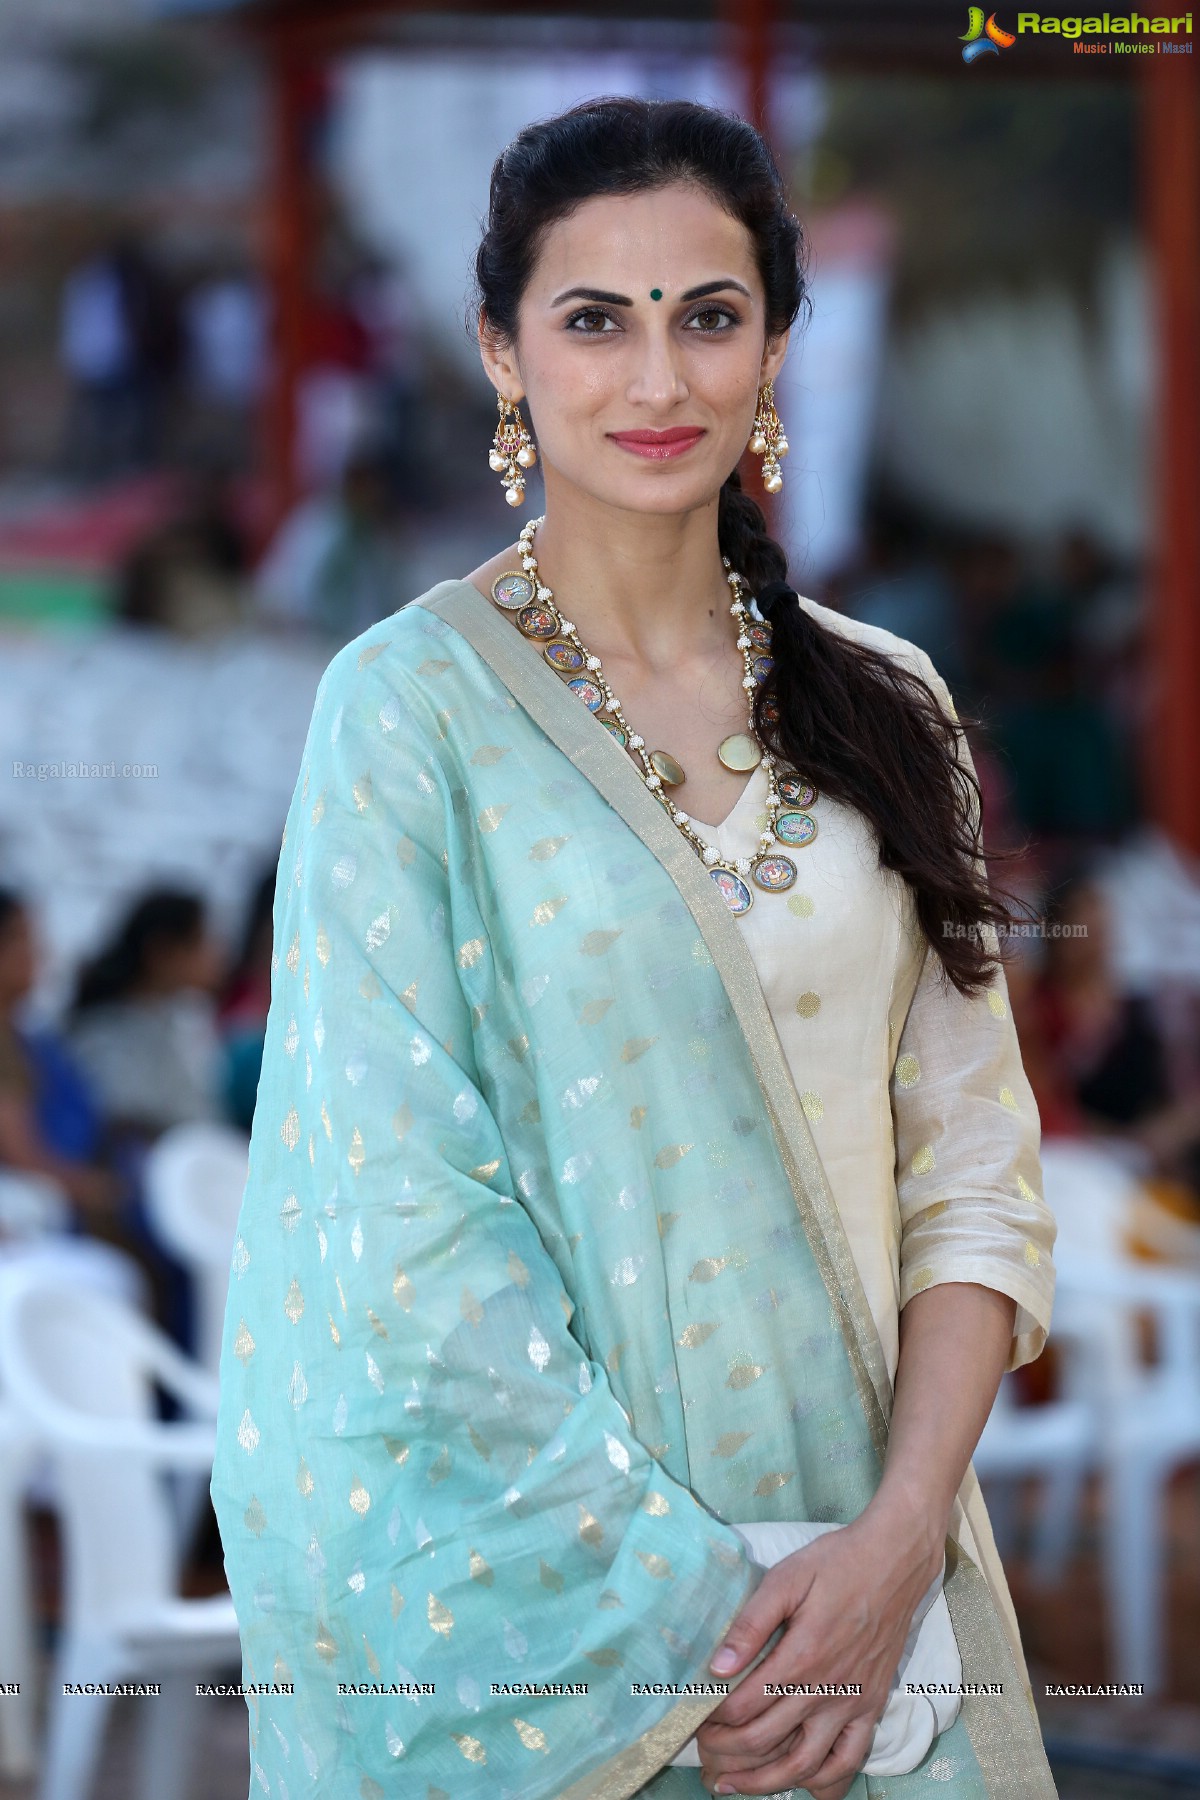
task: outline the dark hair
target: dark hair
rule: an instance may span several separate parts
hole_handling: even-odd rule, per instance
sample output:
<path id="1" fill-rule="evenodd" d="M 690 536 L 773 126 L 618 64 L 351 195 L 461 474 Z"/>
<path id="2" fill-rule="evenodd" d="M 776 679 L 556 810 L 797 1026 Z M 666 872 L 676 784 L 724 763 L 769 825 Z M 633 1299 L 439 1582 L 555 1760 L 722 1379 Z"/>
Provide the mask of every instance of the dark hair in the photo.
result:
<path id="1" fill-rule="evenodd" d="M 0 887 L 0 930 L 4 929 L 12 918 L 18 917 L 27 911 L 27 904 L 23 896 L 15 889 L 7 887 Z"/>
<path id="2" fill-rule="evenodd" d="M 998 962 L 987 948 L 981 928 L 1006 923 L 1010 915 L 991 893 L 986 874 L 974 861 L 981 847 L 972 810 L 982 802 L 978 783 L 957 759 L 957 729 L 923 679 L 883 650 L 862 645 L 814 620 L 792 591 L 771 608 L 773 668 L 755 694 L 755 725 L 763 742 L 832 798 L 857 809 L 878 833 L 881 865 L 902 875 L 913 891 L 920 925 L 959 991 L 974 994 L 991 979 Z M 523 129 L 501 153 L 492 170 L 487 218 L 475 260 L 475 313 L 500 343 L 516 342 L 518 307 L 549 227 L 594 196 L 637 193 L 682 180 L 699 186 L 750 232 L 764 292 L 768 340 L 784 333 L 808 303 L 803 229 L 788 207 L 780 172 L 762 136 L 743 118 L 695 103 L 613 96 L 585 102 Z M 787 579 L 788 560 L 735 468 L 722 485 L 718 509 L 718 546 L 755 594 Z"/>
<path id="3" fill-rule="evenodd" d="M 263 932 L 272 928 L 277 869 L 274 862 L 265 864 L 247 902 L 239 948 L 225 975 L 221 991 L 222 1002 L 229 1000 L 247 977 L 257 973 L 256 957 Z"/>
<path id="4" fill-rule="evenodd" d="M 73 1017 L 93 1007 L 127 997 L 144 974 L 151 949 L 161 943 L 180 944 L 193 942 L 205 925 L 205 904 L 195 893 L 168 888 L 147 891 L 134 905 L 117 933 L 100 953 L 81 967 L 69 1011 Z"/>

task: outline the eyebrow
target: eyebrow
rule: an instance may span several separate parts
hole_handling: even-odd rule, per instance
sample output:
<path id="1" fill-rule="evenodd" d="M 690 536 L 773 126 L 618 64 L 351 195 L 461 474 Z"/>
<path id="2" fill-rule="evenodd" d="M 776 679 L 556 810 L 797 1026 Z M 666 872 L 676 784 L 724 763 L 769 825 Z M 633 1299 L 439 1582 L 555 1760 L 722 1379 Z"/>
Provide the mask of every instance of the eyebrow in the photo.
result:
<path id="1" fill-rule="evenodd" d="M 578 287 L 564 291 L 551 302 L 551 306 L 555 307 L 572 298 L 623 306 L 633 306 L 633 301 L 627 296 L 599 290 Z M 721 278 L 688 290 L 679 297 L 682 302 L 689 302 L 728 289 L 733 289 L 751 299 L 751 294 L 741 283 L 731 278 Z"/>

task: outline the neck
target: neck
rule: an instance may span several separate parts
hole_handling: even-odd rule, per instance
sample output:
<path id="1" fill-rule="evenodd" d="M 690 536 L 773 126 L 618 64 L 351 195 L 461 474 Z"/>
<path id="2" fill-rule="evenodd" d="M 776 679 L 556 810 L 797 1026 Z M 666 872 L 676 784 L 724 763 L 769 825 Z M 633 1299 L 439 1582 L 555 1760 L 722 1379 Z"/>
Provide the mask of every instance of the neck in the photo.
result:
<path id="1" fill-rule="evenodd" d="M 717 500 L 684 514 L 645 514 L 599 505 L 570 491 L 548 500 L 545 522 L 536 530 L 533 547 L 542 581 L 552 589 L 556 606 L 576 627 L 582 641 L 604 660 L 622 661 L 653 671 L 728 650 L 733 638 L 729 607 L 732 596 L 717 543 Z"/>

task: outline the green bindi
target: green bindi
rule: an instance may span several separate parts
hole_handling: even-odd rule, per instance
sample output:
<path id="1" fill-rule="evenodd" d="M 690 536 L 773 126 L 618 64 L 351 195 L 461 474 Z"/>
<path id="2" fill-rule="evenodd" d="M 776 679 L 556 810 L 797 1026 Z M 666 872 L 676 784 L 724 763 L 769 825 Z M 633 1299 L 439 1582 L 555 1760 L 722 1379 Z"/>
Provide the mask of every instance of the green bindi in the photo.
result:
<path id="1" fill-rule="evenodd" d="M 662 298 L 662 290 L 656 287 L 650 291 L 650 296 L 653 300 L 657 301 Z"/>

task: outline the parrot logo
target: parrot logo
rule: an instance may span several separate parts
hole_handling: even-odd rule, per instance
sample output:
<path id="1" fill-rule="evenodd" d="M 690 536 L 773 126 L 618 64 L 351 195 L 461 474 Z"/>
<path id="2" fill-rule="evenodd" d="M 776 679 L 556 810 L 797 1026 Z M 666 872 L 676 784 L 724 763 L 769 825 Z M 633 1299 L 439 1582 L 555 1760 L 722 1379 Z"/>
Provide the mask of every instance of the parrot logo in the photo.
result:
<path id="1" fill-rule="evenodd" d="M 963 44 L 962 54 L 964 62 L 970 63 L 983 54 L 998 54 L 1000 49 L 1010 47 L 1015 41 L 1015 36 L 998 26 L 994 14 L 987 15 L 986 21 L 982 6 L 971 5 L 968 9 L 968 29 L 960 40 Z"/>

